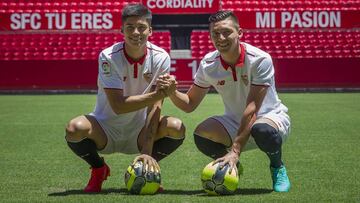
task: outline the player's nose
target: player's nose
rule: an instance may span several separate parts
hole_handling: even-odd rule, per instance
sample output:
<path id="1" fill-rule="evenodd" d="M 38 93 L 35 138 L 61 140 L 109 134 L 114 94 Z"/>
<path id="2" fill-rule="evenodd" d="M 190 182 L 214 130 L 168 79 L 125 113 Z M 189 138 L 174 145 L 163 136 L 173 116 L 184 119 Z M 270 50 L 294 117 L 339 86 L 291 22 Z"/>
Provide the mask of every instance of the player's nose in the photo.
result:
<path id="1" fill-rule="evenodd" d="M 226 39 L 224 35 L 222 34 L 219 35 L 219 40 L 221 41 Z"/>
<path id="2" fill-rule="evenodd" d="M 138 28 L 135 28 L 133 34 L 140 34 L 140 32 Z"/>

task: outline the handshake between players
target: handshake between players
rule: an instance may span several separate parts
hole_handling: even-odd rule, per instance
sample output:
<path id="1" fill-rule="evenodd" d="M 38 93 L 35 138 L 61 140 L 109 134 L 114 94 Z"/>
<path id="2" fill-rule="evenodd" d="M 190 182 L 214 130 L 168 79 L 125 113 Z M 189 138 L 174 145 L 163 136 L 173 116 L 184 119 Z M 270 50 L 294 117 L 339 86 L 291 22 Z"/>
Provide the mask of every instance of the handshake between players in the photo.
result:
<path id="1" fill-rule="evenodd" d="M 166 96 L 170 96 L 170 95 L 174 94 L 177 88 L 177 84 L 178 84 L 173 75 L 165 74 L 160 76 L 159 77 L 157 80 L 156 89 L 162 91 Z"/>

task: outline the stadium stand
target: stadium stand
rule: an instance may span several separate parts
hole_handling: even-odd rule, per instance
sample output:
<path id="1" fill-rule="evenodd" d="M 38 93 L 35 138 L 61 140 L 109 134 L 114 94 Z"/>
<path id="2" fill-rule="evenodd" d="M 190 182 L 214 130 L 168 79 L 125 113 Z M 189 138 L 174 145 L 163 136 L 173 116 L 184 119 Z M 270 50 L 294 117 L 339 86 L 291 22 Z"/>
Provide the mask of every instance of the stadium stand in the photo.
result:
<path id="1" fill-rule="evenodd" d="M 243 41 L 267 51 L 273 58 L 349 58 L 360 57 L 360 30 L 352 30 L 319 30 L 303 31 L 305 30 L 297 31 L 296 30 L 290 31 L 263 31 L 245 30 L 242 40 Z M 193 30 L 191 37 L 191 44 L 192 56 L 196 58 L 201 58 L 210 50 L 215 50 L 210 40 L 209 31 L 199 31 Z"/>
<path id="2" fill-rule="evenodd" d="M 101 33 L 96 32 L 92 33 L 66 33 L 44 34 L 1 34 L 0 43 L 1 44 L 0 51 L 0 60 L 96 60 L 101 50 L 112 45 L 113 44 L 122 40 L 123 36 L 119 33 Z M 155 42 L 159 46 L 169 52 L 171 46 L 170 44 L 171 40 L 169 31 L 155 31 L 149 40 Z"/>
<path id="3" fill-rule="evenodd" d="M 121 23 L 120 18 L 121 10 L 126 4 L 136 2 L 146 2 L 146 0 L 41 0 L 7 0 L 0 2 L 0 34 L 0 67 L 3 71 L 0 75 L 0 90 L 59 89 L 67 90 L 78 89 L 96 89 L 97 63 L 97 58 L 100 51 L 118 41 L 122 41 L 122 36 L 119 32 Z M 240 19 L 240 24 L 245 25 L 244 30 L 243 41 L 258 47 L 271 54 L 276 70 L 276 81 L 279 88 L 287 88 L 321 87 L 330 88 L 360 88 L 360 26 L 358 22 L 360 7 L 360 0 L 220 0 L 220 9 L 233 10 L 237 16 L 247 16 Z M 186 54 L 190 43 L 191 57 L 173 58 L 172 63 L 172 72 L 179 80 L 179 86 L 185 88 L 192 84 L 192 77 L 195 72 L 201 58 L 207 53 L 215 49 L 210 40 L 207 21 L 209 13 L 199 14 L 195 12 L 178 15 L 178 13 L 154 13 L 153 27 L 157 27 L 149 40 L 168 51 L 176 51 L 175 41 L 179 37 L 188 41 L 179 41 L 180 45 L 186 45 Z M 47 13 L 65 13 L 69 16 L 73 13 L 112 13 L 114 26 L 108 29 L 94 29 L 87 27 L 76 30 L 71 28 L 59 29 L 30 29 L 26 27 L 15 30 L 10 29 L 10 14 L 39 13 L 43 16 Z M 284 11 L 290 13 L 310 11 L 326 12 L 341 11 L 341 20 L 342 24 L 339 28 L 331 27 L 320 28 L 316 27 L 304 28 L 287 26 L 283 29 L 278 26 L 274 27 L 259 28 L 255 26 L 255 16 L 257 12 L 270 12 L 279 14 Z M 190 34 L 183 34 L 182 30 L 188 30 Z"/>
<path id="4" fill-rule="evenodd" d="M 360 2 L 355 0 L 294 0 L 272 0 L 268 1 L 262 0 L 223 0 L 221 2 L 222 8 L 228 10 L 232 10 L 236 12 L 243 11 L 295 11 L 322 10 L 358 10 L 360 7 Z"/>
<path id="5" fill-rule="evenodd" d="M 30 1 L 14 0 L 8 0 L 0 2 L 0 13 L 29 12 L 27 13 L 38 12 L 47 12 L 45 13 L 52 12 L 90 12 L 88 13 L 97 12 L 120 12 L 124 6 L 130 3 L 138 3 L 142 1 L 138 1 L 106 0 L 94 1 L 96 0 L 53 0 L 55 1 L 47 0 L 34 0 Z"/>

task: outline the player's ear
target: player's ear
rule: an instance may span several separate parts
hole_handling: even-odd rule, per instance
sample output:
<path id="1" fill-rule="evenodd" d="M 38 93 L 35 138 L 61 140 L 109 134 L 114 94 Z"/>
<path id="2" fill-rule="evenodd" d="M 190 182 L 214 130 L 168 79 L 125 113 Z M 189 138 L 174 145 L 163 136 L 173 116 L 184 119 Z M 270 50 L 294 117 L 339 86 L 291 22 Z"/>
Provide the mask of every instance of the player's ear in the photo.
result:
<path id="1" fill-rule="evenodd" d="M 152 34 L 152 27 L 150 25 L 149 30 L 149 36 L 153 35 Z"/>
<path id="2" fill-rule="evenodd" d="M 238 28 L 238 31 L 239 39 L 241 39 L 243 35 L 243 31 L 242 28 Z"/>

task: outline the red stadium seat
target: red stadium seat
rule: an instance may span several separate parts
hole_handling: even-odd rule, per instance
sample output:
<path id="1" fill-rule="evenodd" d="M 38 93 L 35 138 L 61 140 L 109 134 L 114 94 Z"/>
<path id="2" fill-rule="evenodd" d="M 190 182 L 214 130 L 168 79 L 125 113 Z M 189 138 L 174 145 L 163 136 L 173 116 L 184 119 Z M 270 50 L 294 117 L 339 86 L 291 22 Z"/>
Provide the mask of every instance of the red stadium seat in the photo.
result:
<path id="1" fill-rule="evenodd" d="M 301 58 L 312 57 L 316 58 L 327 57 L 359 57 L 360 32 L 358 27 L 353 29 L 329 30 L 295 30 L 291 31 L 287 30 L 264 30 L 259 31 L 255 30 L 246 30 L 242 39 L 245 42 L 258 46 L 271 54 L 275 57 L 284 58 Z M 11 56 L 21 59 L 29 60 L 34 59 L 42 59 L 43 55 L 46 55 L 46 59 L 77 59 L 76 56 L 85 59 L 94 59 L 99 51 L 122 39 L 121 35 L 117 33 L 84 33 L 40 34 L 32 33 L 20 34 L 12 33 L 0 34 L 0 59 L 2 60 Z M 32 1 L 18 0 L 8 0 L 0 2 L 0 13 L 43 12 L 120 12 L 125 5 L 131 2 L 141 2 L 141 0 L 101 0 L 97 1 L 93 0 L 36 0 Z M 299 11 L 312 10 L 360 10 L 360 0 L 296 0 L 292 1 L 288 0 L 221 0 L 222 9 L 230 9 L 236 12 L 241 11 L 284 11 L 295 10 Z M 211 43 L 209 33 L 205 31 L 194 30 L 191 35 L 191 44 L 192 54 L 195 58 L 199 58 L 208 52 L 214 50 L 213 44 Z M 171 39 L 169 31 L 158 31 L 149 39 L 169 52 L 171 48 Z M 24 51 L 24 47 L 37 50 Z M 84 55 L 80 53 L 89 52 L 91 49 L 91 54 Z"/>
<path id="2" fill-rule="evenodd" d="M 92 60 L 97 59 L 99 52 L 103 49 L 110 46 L 120 40 L 124 39 L 120 33 L 61 33 L 63 34 L 56 33 L 54 34 L 0 34 L 0 60 L 66 60 L 81 59 Z M 171 48 L 171 37 L 169 31 L 154 31 L 149 40 L 154 42 L 157 45 L 169 52 Z"/>
<path id="3" fill-rule="evenodd" d="M 253 1 L 245 0 L 221 0 L 222 9 L 231 10 L 236 12 L 240 11 L 294 11 L 294 10 L 298 11 L 315 10 L 337 10 L 341 9 L 346 10 L 359 10 L 360 6 L 360 1 L 348 1 L 342 0 L 338 1 L 334 0 L 294 0 L 272 0 L 268 1 L 262 0 L 251 0 Z"/>
<path id="4" fill-rule="evenodd" d="M 356 30 L 355 32 L 345 30 L 329 31 L 278 31 L 274 32 L 270 31 L 252 31 L 246 30 L 244 34 L 243 41 L 258 47 L 271 54 L 275 58 L 321 58 L 325 57 L 336 58 L 344 58 L 359 57 L 360 51 L 359 49 L 360 45 L 360 32 Z M 195 58 L 200 58 L 208 52 L 215 50 L 211 42 L 207 31 L 193 31 L 191 37 L 191 44 L 192 56 Z M 199 40 L 200 37 L 203 40 Z"/>
<path id="5" fill-rule="evenodd" d="M 40 0 L 33 1 L 17 0 L 7 0 L 0 3 L 0 13 L 29 12 L 112 12 L 110 11 L 120 12 L 124 6 L 129 3 L 136 2 L 141 2 L 141 0 L 116 0 L 112 1 L 108 0 L 102 0 L 98 1 L 92 0 Z"/>

